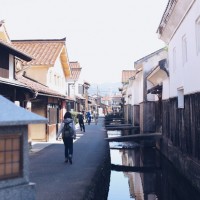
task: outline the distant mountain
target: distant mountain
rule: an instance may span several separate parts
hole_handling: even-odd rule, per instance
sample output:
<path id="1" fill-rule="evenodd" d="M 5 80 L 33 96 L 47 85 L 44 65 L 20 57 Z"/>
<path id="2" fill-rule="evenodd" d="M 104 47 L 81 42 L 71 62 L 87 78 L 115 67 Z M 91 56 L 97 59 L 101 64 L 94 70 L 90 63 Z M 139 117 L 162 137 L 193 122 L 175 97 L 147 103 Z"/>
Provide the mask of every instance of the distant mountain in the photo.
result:
<path id="1" fill-rule="evenodd" d="M 122 85 L 120 82 L 117 82 L 113 83 L 109 83 L 95 84 L 91 84 L 89 90 L 88 89 L 89 95 L 97 95 L 104 96 L 118 94 L 119 92 L 119 88 L 123 86 Z"/>

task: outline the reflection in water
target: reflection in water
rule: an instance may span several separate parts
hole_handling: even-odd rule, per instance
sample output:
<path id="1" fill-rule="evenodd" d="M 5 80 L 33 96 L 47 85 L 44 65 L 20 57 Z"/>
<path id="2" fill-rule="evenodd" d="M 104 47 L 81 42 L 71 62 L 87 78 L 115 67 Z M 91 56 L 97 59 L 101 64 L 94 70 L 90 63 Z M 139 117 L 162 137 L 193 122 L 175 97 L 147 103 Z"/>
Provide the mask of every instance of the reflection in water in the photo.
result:
<path id="1" fill-rule="evenodd" d="M 120 144 L 118 149 L 110 149 L 111 163 L 111 172 L 110 185 L 108 197 L 108 200 L 127 200 L 129 199 L 142 200 L 200 200 L 200 193 L 193 188 L 183 176 L 179 174 L 179 173 L 168 160 L 159 154 L 157 150 L 153 148 L 144 148 L 133 145 L 133 149 L 127 149 L 121 148 L 122 144 Z M 127 142 L 123 145 L 126 146 Z M 117 146 L 116 142 L 114 146 Z M 114 144 L 110 144 L 111 147 Z"/>

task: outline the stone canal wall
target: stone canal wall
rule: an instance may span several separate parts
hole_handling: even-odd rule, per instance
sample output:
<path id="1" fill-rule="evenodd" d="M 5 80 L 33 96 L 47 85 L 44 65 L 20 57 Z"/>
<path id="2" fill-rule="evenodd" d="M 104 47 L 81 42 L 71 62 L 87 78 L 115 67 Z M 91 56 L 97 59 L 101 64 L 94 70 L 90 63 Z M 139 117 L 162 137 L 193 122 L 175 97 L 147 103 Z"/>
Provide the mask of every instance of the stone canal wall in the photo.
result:
<path id="1" fill-rule="evenodd" d="M 86 192 L 86 194 L 83 200 L 98 200 L 107 199 L 109 189 L 110 179 L 110 175 L 111 171 L 110 166 L 110 157 L 109 144 L 107 143 L 103 160 L 99 165 L 99 166 L 96 171 L 95 175 L 93 178 L 90 186 Z"/>

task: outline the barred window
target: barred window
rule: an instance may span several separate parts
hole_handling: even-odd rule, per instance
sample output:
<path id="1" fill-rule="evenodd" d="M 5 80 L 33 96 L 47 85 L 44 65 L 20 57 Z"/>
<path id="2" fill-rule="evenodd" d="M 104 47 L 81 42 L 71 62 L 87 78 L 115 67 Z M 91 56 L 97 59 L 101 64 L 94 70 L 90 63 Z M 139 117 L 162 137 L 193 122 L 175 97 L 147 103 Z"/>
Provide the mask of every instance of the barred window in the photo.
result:
<path id="1" fill-rule="evenodd" d="M 0 181 L 1 179 L 5 179 L 22 176 L 22 135 L 20 134 L 10 134 L 6 135 L 4 134 L 0 134 Z"/>

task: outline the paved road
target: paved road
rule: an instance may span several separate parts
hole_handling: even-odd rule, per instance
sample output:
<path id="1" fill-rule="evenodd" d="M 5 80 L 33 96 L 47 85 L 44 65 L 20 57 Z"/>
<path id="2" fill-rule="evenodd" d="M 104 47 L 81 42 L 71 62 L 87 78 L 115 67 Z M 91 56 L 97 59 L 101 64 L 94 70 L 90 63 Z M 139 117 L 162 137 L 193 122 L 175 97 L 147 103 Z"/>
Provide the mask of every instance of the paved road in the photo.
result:
<path id="1" fill-rule="evenodd" d="M 103 139 L 107 136 L 103 125 L 103 118 L 100 118 L 98 124 L 91 123 L 91 125 L 86 125 L 86 132 L 81 136 L 79 129 L 77 132 L 81 137 L 74 142 L 74 150 L 73 163 L 72 165 L 64 163 L 64 146 L 62 142 L 57 142 L 56 144 L 52 144 L 46 147 L 40 151 L 38 151 L 39 146 L 35 145 L 34 146 L 33 150 L 30 154 L 30 181 L 36 183 L 36 200 L 76 200 L 83 199 L 91 184 L 98 167 L 102 164 L 106 152 L 107 142 Z"/>

